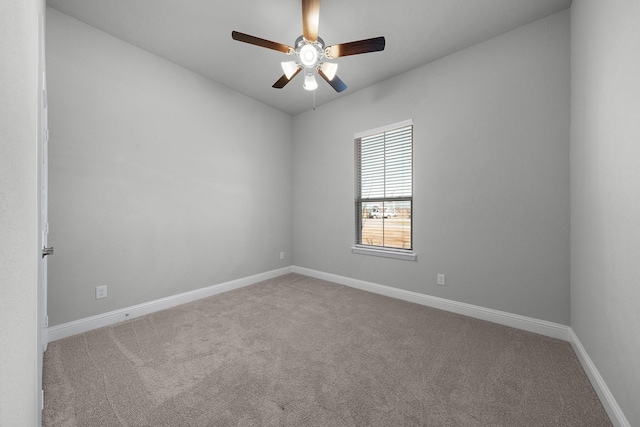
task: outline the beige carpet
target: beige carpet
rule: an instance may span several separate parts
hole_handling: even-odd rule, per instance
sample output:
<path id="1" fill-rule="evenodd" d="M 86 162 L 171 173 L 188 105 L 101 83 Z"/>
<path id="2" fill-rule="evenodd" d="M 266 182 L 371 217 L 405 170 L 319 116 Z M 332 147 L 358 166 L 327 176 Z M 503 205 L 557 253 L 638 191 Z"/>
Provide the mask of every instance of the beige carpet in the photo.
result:
<path id="1" fill-rule="evenodd" d="M 295 274 L 289 274 L 265 282 L 51 343 L 45 355 L 44 374 L 45 403 L 44 426 L 174 426 L 599 426 L 611 425 L 569 343 Z"/>

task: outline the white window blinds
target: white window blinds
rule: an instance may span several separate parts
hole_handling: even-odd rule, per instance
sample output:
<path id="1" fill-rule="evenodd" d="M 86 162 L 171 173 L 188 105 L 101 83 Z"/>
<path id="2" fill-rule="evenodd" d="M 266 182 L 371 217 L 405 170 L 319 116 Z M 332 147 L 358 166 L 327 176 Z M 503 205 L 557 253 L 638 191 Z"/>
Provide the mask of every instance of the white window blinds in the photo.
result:
<path id="1" fill-rule="evenodd" d="M 357 172 L 360 179 L 359 198 L 364 199 L 375 199 L 412 196 L 412 136 L 413 126 L 407 126 L 402 128 L 366 137 L 360 139 Z"/>

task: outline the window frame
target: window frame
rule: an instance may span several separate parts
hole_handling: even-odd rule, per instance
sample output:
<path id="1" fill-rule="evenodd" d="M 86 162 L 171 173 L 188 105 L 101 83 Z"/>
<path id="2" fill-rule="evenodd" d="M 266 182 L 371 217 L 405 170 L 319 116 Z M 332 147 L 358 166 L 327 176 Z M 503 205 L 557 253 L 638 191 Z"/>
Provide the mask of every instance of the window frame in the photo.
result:
<path id="1" fill-rule="evenodd" d="M 413 119 L 409 119 L 403 121 L 394 123 L 354 134 L 354 157 L 355 195 L 354 199 L 355 217 L 355 245 L 351 248 L 352 253 L 385 257 L 390 258 L 415 261 L 418 256 L 414 253 L 413 226 L 413 158 L 414 126 Z M 365 198 L 361 197 L 361 161 L 359 148 L 362 139 L 373 136 L 382 134 L 403 128 L 408 126 L 412 126 L 411 133 L 411 192 L 410 196 Z M 410 219 L 410 234 L 411 248 L 402 248 L 387 246 L 368 245 L 362 243 L 362 203 L 369 203 L 378 202 L 382 204 L 389 201 L 400 202 L 409 202 L 411 214 Z"/>

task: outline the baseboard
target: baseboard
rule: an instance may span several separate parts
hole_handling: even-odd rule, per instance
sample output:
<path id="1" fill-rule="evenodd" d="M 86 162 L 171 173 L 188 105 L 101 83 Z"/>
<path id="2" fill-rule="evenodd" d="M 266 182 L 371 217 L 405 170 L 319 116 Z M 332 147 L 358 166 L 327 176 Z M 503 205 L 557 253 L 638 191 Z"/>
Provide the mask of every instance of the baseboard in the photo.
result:
<path id="1" fill-rule="evenodd" d="M 125 308 L 51 327 L 46 330 L 48 338 L 47 342 L 52 342 L 64 338 L 145 315 L 218 294 L 250 285 L 282 275 L 293 272 L 292 266 L 283 268 L 199 289 Z"/>
<path id="2" fill-rule="evenodd" d="M 293 272 L 329 281 L 351 287 L 391 297 L 479 319 L 523 330 L 570 342 L 569 327 L 564 325 L 510 313 L 436 297 L 383 285 L 295 266 Z"/>
<path id="3" fill-rule="evenodd" d="M 617 427 L 629 427 L 631 426 L 605 382 L 593 362 L 590 358 L 574 331 L 570 328 L 570 342 L 590 381 L 601 401 L 613 425 Z"/>

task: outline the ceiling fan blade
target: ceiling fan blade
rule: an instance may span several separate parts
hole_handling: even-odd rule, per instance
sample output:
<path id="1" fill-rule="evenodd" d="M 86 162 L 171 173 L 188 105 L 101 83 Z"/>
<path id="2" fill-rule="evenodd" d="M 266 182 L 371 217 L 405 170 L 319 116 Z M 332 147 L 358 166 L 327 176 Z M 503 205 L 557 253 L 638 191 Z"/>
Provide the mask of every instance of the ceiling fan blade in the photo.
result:
<path id="1" fill-rule="evenodd" d="M 385 49 L 385 38 L 382 36 L 379 37 L 329 46 L 325 50 L 325 57 L 332 59 L 352 55 L 381 51 Z"/>
<path id="2" fill-rule="evenodd" d="M 253 36 L 236 31 L 232 31 L 232 38 L 235 40 L 258 46 L 266 48 L 275 50 L 289 54 L 293 53 L 295 51 L 292 47 Z"/>
<path id="3" fill-rule="evenodd" d="M 302 67 L 299 67 L 297 71 L 290 77 L 292 78 L 287 78 L 286 74 L 283 74 L 278 81 L 277 81 L 271 86 L 274 88 L 281 89 L 285 87 L 291 80 L 293 80 L 302 69 Z"/>
<path id="4" fill-rule="evenodd" d="M 341 92 L 347 89 L 347 86 L 336 74 L 331 81 L 329 79 L 324 72 L 320 69 L 317 70 L 317 71 L 319 75 L 333 87 L 336 92 Z"/>
<path id="5" fill-rule="evenodd" d="M 310 42 L 314 42 L 318 39 L 319 16 L 320 4 L 320 0 L 302 0 L 302 10 L 303 32 L 303 37 Z"/>

